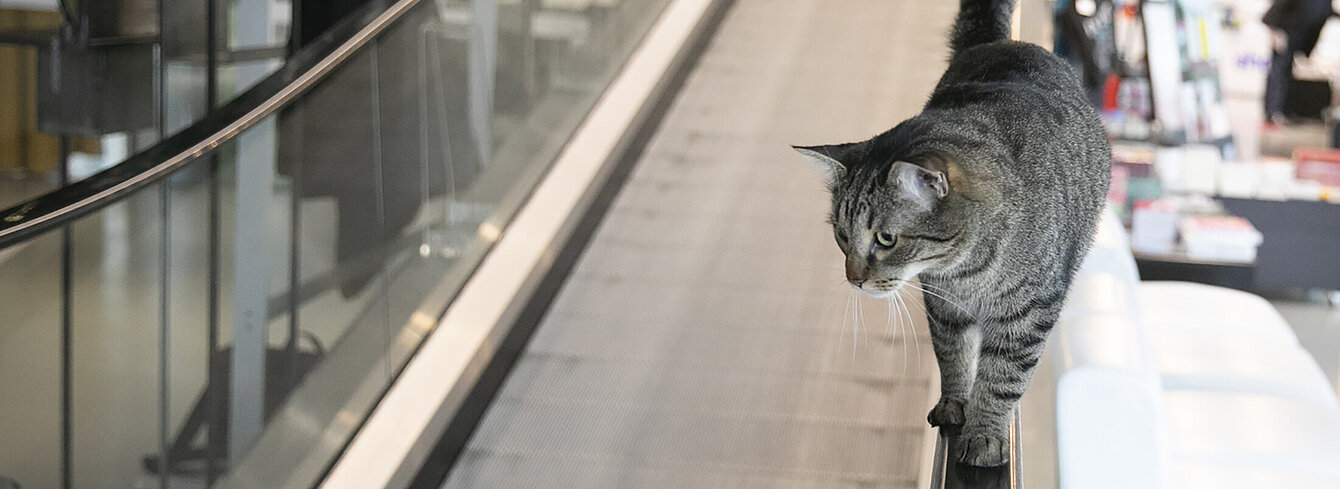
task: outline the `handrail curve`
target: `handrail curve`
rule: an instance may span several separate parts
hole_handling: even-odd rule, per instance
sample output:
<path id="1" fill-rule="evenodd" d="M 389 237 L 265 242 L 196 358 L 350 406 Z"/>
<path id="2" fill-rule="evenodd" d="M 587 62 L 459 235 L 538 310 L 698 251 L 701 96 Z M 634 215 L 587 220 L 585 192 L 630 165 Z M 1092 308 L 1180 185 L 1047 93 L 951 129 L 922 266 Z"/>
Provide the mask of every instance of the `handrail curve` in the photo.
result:
<path id="1" fill-rule="evenodd" d="M 173 135 L 115 165 L 85 179 L 0 211 L 0 250 L 13 246 L 112 204 L 141 188 L 154 183 L 183 168 L 224 144 L 233 140 L 248 129 L 287 106 L 325 79 L 341 65 L 424 0 L 397 0 L 384 8 L 382 2 L 372 2 L 297 52 L 278 70 L 211 114 Z"/>

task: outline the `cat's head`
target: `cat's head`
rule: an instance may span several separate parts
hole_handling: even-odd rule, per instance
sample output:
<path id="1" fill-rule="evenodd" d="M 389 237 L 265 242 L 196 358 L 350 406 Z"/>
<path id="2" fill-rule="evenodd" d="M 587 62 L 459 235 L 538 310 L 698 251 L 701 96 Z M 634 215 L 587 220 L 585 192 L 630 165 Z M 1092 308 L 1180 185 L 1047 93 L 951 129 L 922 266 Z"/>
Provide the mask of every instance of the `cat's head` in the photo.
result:
<path id="1" fill-rule="evenodd" d="M 911 155 L 881 147 L 877 139 L 865 142 L 823 146 L 793 147 L 821 167 L 829 175 L 832 206 L 829 218 L 838 245 L 846 256 L 845 266 L 848 283 L 868 294 L 879 297 L 894 293 L 901 285 L 924 271 L 942 270 L 959 259 L 960 241 L 968 224 L 964 216 L 963 202 L 949 174 L 951 163 L 934 155 Z"/>

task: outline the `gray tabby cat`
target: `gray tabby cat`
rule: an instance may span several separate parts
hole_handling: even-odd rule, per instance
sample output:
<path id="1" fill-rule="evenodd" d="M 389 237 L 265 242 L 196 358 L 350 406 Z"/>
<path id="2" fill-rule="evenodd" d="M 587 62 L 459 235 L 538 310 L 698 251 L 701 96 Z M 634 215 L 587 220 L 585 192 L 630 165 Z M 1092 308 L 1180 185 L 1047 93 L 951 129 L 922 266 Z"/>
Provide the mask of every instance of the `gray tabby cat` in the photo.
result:
<path id="1" fill-rule="evenodd" d="M 875 297 L 889 297 L 917 276 L 926 290 L 926 308 L 942 380 L 941 398 L 927 418 L 932 425 L 961 425 L 955 458 L 974 466 L 998 466 L 1008 461 L 1008 432 L 1012 410 L 1024 392 L 1065 299 L 1072 278 L 1090 244 L 1108 187 L 1110 151 L 1106 134 L 1070 66 L 1036 45 L 1009 41 L 1011 0 L 963 0 L 951 37 L 951 63 L 920 114 L 865 142 L 795 148 L 829 169 L 832 200 L 831 220 L 838 244 L 846 256 L 846 275 L 850 284 Z"/>

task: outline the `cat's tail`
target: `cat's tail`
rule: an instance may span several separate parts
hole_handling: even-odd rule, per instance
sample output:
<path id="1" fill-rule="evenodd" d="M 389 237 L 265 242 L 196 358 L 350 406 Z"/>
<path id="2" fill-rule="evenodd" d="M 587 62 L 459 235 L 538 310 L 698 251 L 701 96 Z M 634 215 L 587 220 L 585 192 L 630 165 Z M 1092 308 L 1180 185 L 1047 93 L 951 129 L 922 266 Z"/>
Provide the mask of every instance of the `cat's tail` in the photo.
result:
<path id="1" fill-rule="evenodd" d="M 954 56 L 974 46 L 1010 39 L 1011 17 L 1014 4 L 1014 0 L 960 0 L 960 9 L 950 36 L 950 46 Z"/>

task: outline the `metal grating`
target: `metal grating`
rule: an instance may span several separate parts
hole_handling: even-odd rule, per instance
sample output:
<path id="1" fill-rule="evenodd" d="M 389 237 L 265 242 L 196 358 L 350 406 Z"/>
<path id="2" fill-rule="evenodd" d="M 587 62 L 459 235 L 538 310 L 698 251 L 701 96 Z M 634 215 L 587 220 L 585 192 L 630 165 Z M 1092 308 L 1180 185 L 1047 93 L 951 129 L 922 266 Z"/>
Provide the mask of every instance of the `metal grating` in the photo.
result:
<path id="1" fill-rule="evenodd" d="M 864 298 L 865 328 L 851 331 L 850 290 L 842 284 L 840 255 L 824 222 L 827 202 L 820 176 L 787 146 L 867 138 L 917 111 L 944 67 L 944 39 L 956 2 L 865 0 L 739 0 L 678 95 L 665 120 L 450 475 L 443 488 L 803 488 L 915 488 L 928 458 L 925 420 L 936 370 L 920 310 L 912 306 L 920 343 L 889 326 L 885 303 Z"/>

